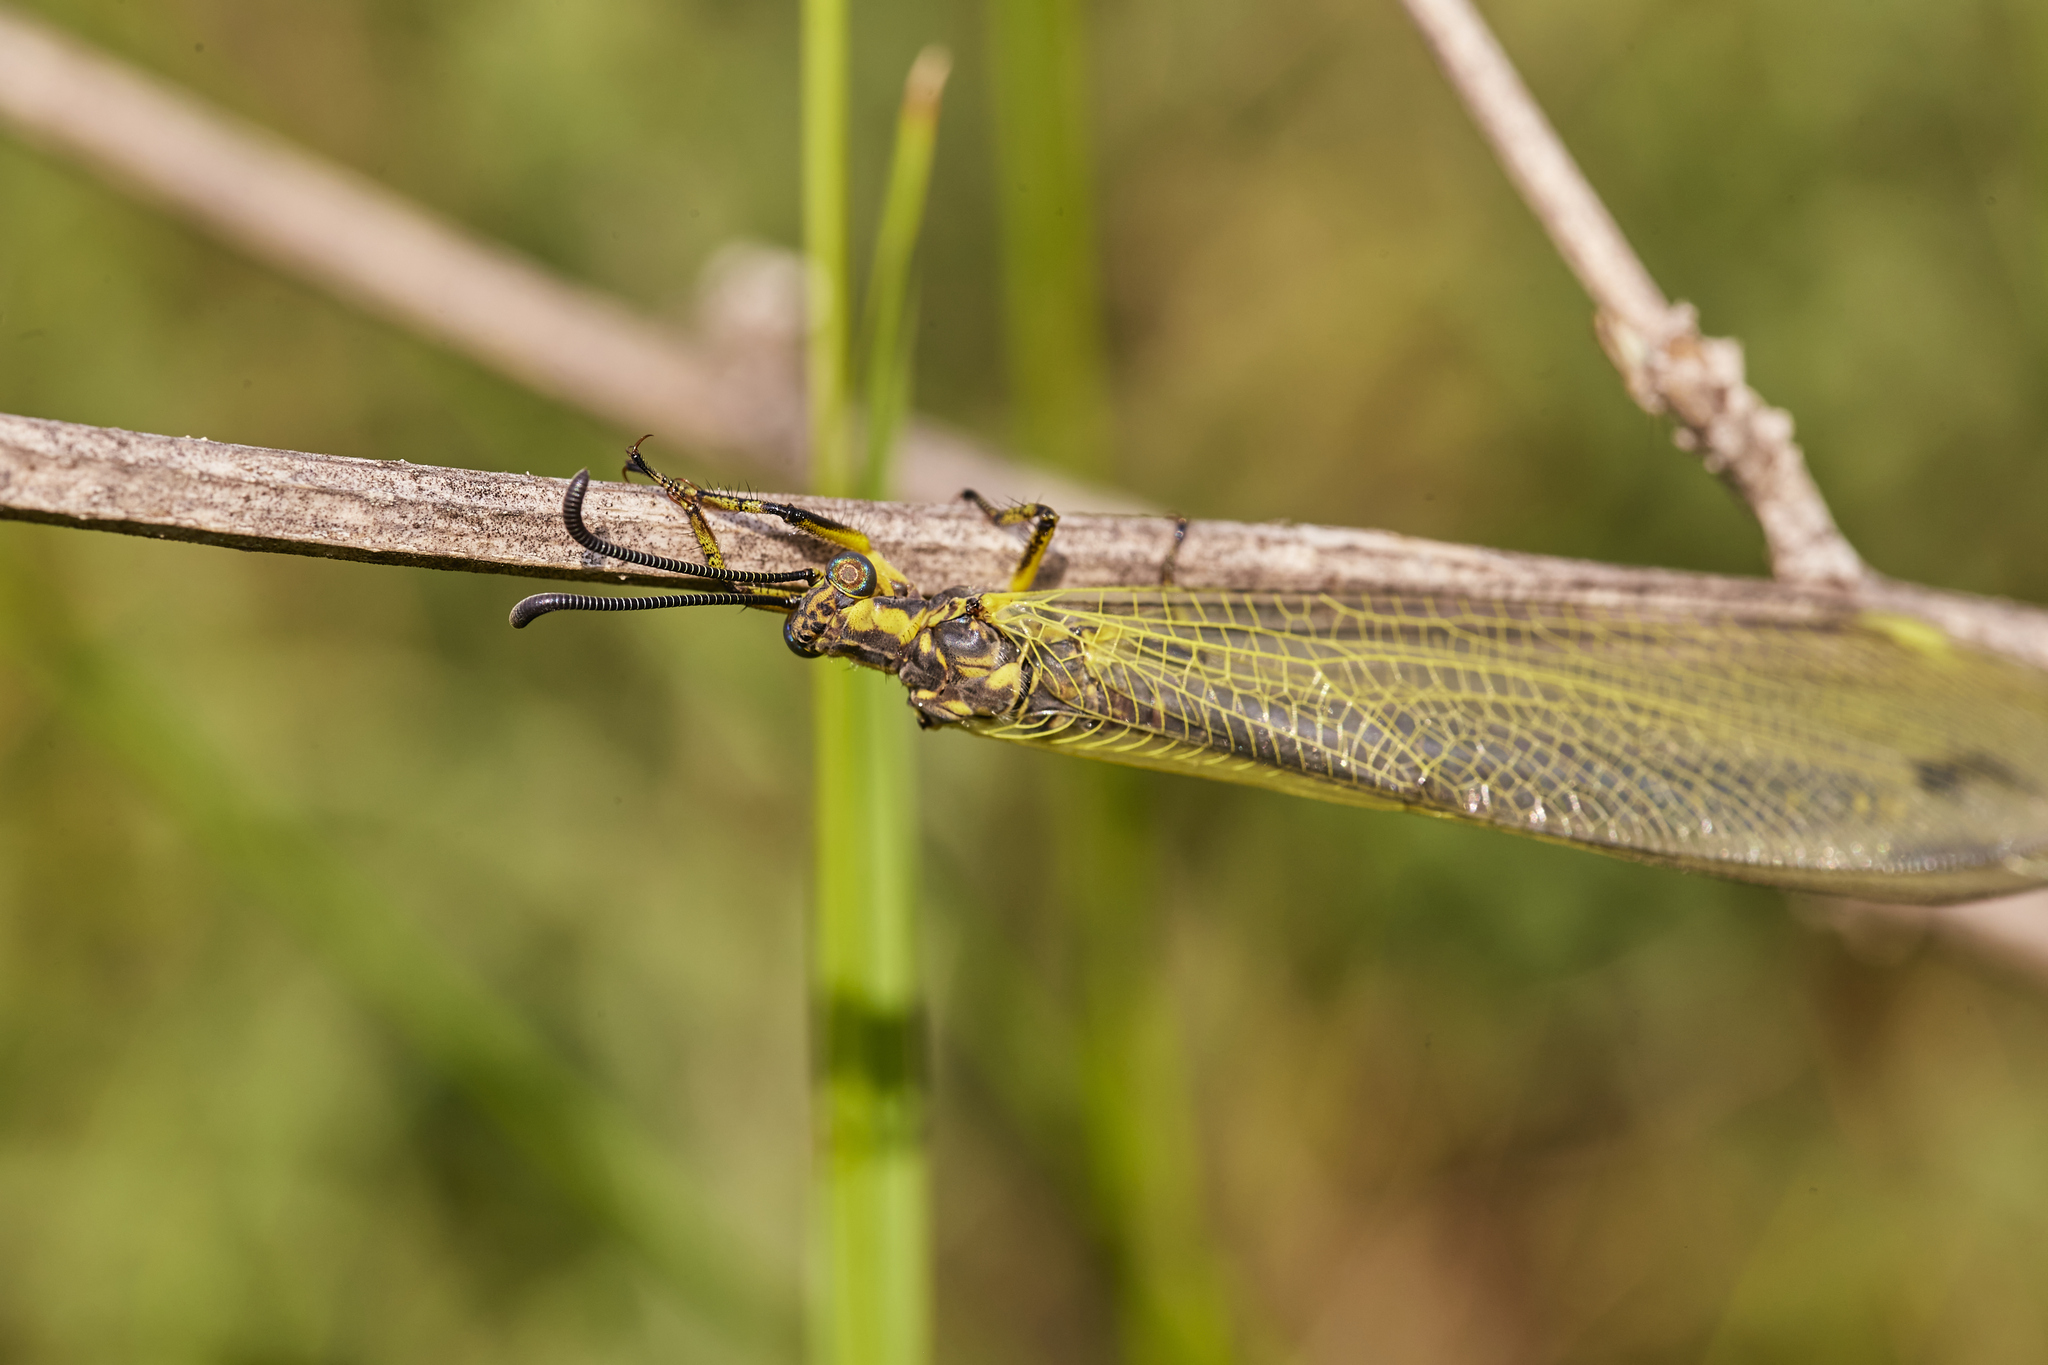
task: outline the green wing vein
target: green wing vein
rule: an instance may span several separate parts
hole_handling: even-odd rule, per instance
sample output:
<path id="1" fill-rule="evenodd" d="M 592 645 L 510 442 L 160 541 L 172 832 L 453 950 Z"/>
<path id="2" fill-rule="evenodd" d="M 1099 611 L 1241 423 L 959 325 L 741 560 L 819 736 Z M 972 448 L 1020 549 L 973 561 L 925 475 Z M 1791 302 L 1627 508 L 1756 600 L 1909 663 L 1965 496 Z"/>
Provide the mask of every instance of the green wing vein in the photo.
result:
<path id="1" fill-rule="evenodd" d="M 987 597 L 995 625 L 1022 645 L 1035 683 L 1020 714 L 974 727 L 996 737 L 1088 750 L 1096 757 L 1253 783 L 1359 805 L 1398 805 L 1647 859 L 1783 885 L 1899 899 L 1942 900 L 1992 893 L 2042 881 L 2048 839 L 2048 678 L 2014 663 L 1911 636 L 1858 616 L 1789 623 L 1427 595 L 1343 597 L 1160 590 L 1064 590 Z"/>

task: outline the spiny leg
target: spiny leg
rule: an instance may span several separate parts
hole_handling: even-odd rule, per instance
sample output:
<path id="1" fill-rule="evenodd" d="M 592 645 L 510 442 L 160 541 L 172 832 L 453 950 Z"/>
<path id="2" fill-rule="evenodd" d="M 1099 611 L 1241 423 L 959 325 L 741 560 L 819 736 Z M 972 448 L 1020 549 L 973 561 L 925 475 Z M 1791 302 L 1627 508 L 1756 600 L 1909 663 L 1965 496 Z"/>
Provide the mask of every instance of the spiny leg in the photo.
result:
<path id="1" fill-rule="evenodd" d="M 640 449 L 642 443 L 651 437 L 651 433 L 636 440 L 627 450 L 628 459 L 622 471 L 622 479 L 634 472 L 642 473 L 654 480 L 668 498 L 684 512 L 707 563 L 722 568 L 724 561 L 714 535 L 701 509 L 705 491 L 691 481 L 673 479 L 654 470 L 645 460 Z"/>
<path id="2" fill-rule="evenodd" d="M 722 510 L 771 516 L 828 543 L 872 556 L 874 548 L 866 535 L 856 529 L 796 506 L 765 501 L 748 495 L 704 488 L 687 479 L 674 479 L 653 469 L 643 458 L 637 441 L 628 451 L 627 469 L 651 477 L 688 516 L 693 530 L 710 563 L 723 566 L 714 537 L 701 511 L 705 504 Z"/>
<path id="3" fill-rule="evenodd" d="M 1006 528 L 1028 522 L 1034 523 L 1024 552 L 1012 576 L 1009 591 L 1022 592 L 1031 590 L 1060 518 L 1055 510 L 1042 504 L 1021 504 L 1005 509 L 997 509 L 973 489 L 962 492 L 963 499 L 970 501 L 997 527 Z"/>

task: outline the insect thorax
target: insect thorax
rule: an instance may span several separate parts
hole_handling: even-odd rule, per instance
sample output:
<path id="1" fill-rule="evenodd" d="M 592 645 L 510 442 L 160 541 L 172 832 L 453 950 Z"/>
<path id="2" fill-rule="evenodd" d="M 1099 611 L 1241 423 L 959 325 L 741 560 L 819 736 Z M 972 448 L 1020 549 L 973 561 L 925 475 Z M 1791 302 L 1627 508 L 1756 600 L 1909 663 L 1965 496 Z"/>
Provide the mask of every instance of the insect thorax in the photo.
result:
<path id="1" fill-rule="evenodd" d="M 923 724 L 929 726 L 1011 714 L 1018 708 L 1030 688 L 1030 672 L 1020 645 L 988 620 L 979 594 L 946 593 L 931 599 L 895 670 Z"/>

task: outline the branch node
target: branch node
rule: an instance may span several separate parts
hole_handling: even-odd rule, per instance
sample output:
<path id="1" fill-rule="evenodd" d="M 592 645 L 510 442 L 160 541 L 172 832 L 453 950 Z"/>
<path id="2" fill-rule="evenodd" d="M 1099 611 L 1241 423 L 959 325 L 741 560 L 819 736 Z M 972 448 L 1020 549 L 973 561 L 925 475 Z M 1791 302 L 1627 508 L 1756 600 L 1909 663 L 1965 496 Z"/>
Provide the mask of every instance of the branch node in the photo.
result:
<path id="1" fill-rule="evenodd" d="M 1836 526 L 1806 467 L 1789 412 L 1767 404 L 1747 382 L 1744 350 L 1736 339 L 1701 335 L 1695 308 L 1682 302 L 1669 306 L 1651 332 L 1613 310 L 1601 309 L 1595 316 L 1595 332 L 1635 402 L 1647 412 L 1674 418 L 1673 442 L 1679 449 L 1698 456 L 1707 471 L 1722 479 L 1750 506 L 1765 534 L 1774 575 L 1788 581 L 1827 586 L 1853 586 L 1864 579 L 1866 568 Z"/>
<path id="2" fill-rule="evenodd" d="M 1671 414 L 1680 425 L 1673 438 L 1731 486 L 1750 507 L 1764 532 L 1774 575 L 1786 581 L 1828 587 L 1856 586 L 1867 571 L 1835 524 L 1791 437 L 1790 419 L 1766 406 L 1746 382 L 1741 348 L 1734 340 L 1701 337 L 1695 309 L 1666 299 L 1582 173 L 1470 0 L 1403 0 L 1520 193 L 1596 304 L 1596 331 L 1636 403 L 1652 414 Z"/>

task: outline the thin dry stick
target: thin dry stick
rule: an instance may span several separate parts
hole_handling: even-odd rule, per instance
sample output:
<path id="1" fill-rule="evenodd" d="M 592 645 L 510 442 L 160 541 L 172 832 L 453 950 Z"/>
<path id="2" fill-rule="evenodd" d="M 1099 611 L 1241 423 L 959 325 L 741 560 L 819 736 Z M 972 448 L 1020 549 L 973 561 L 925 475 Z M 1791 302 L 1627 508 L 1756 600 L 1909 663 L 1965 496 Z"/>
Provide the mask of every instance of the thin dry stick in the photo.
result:
<path id="1" fill-rule="evenodd" d="M 671 575 L 622 568 L 576 547 L 561 528 L 563 480 L 282 451 L 0 415 L 0 517 L 274 552 L 522 576 L 674 586 Z M 1380 531 L 1292 524 L 1194 521 L 1175 561 L 1175 583 L 1190 588 L 1347 593 L 1392 589 L 1791 620 L 1833 619 L 1872 608 L 1919 615 L 1961 638 L 2048 667 L 2048 609 L 1891 583 L 1868 583 L 1856 589 L 1613 565 L 1442 543 Z M 1013 566 L 1020 542 L 959 500 L 929 507 L 775 495 L 860 527 L 889 548 L 890 557 L 926 589 L 1001 582 Z M 1177 524 L 1168 517 L 1076 514 L 1063 519 L 1042 576 L 1048 585 L 1093 586 L 1156 584 Z M 681 515 L 653 488 L 598 482 L 587 503 L 590 522 L 614 540 L 688 560 L 698 553 Z M 770 518 L 733 516 L 720 521 L 722 544 L 733 567 L 775 571 L 824 562 L 828 548 Z"/>
<path id="2" fill-rule="evenodd" d="M 1918 614 L 1926 608 L 1928 590 L 1891 582 L 1869 572 L 1837 527 L 1795 441 L 1790 414 L 1769 406 L 1746 384 L 1739 342 L 1700 336 L 1695 310 L 1667 300 L 1591 187 L 1470 0 L 1402 0 L 1517 188 L 1597 307 L 1595 327 L 1635 401 L 1652 414 L 1670 412 L 1680 424 L 1674 439 L 1737 490 L 1764 530 L 1774 575 L 1781 582 L 1843 586 L 1864 598 Z M 1936 940 L 1975 956 L 1993 958 L 2037 981 L 2048 981 L 2048 891 L 1916 913 L 1911 922 Z M 1813 917 L 1855 942 L 1873 926 L 1906 923 L 1894 908 L 1840 900 Z M 2039 660 L 2015 639 L 1992 647 Z"/>
<path id="3" fill-rule="evenodd" d="M 1603 344 L 1638 404 L 1653 414 L 1671 413 L 1679 423 L 1675 440 L 1731 485 L 1751 508 L 1765 535 L 1774 576 L 1791 582 L 1854 584 L 1866 573 L 1859 557 L 1836 526 L 1795 442 L 1791 416 L 1766 404 L 1745 381 L 1742 349 L 1735 340 L 1702 337 L 1691 305 L 1669 303 L 1617 226 L 1469 0 L 1402 0 L 1510 177 L 1598 308 L 1596 322 Z"/>
<path id="4" fill-rule="evenodd" d="M 503 246 L 484 241 L 353 172 L 321 159 L 13 10 L 0 6 L 0 119 L 32 143 L 78 158 L 256 257 L 411 330 L 438 340 L 540 391 L 627 426 L 743 460 L 784 478 L 800 469 L 804 424 L 794 345 L 801 328 L 800 293 L 784 268 L 731 276 L 709 337 L 689 340 L 600 293 L 563 280 Z M 1071 507 L 1135 511 L 1142 503 L 1009 465 L 927 419 L 910 426 L 899 465 L 899 487 L 912 497 L 939 498 L 971 485 L 1001 496 L 1044 497 Z"/>

